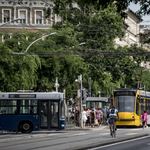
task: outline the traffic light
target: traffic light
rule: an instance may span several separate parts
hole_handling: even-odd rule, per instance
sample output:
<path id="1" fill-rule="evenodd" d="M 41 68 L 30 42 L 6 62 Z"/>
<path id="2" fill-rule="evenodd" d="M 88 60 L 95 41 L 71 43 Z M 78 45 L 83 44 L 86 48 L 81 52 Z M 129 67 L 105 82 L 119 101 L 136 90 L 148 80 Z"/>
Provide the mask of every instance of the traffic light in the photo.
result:
<path id="1" fill-rule="evenodd" d="M 77 96 L 77 92 L 79 91 L 75 90 L 75 93 L 73 97 L 75 99 Z"/>

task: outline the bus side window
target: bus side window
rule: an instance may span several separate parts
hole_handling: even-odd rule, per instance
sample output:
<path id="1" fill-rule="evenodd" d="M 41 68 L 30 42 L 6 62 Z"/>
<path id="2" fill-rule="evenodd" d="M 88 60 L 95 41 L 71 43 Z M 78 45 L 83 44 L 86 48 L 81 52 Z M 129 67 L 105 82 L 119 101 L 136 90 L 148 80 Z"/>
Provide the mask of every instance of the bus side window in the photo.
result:
<path id="1" fill-rule="evenodd" d="M 137 99 L 136 104 L 136 114 L 139 115 L 139 103 L 140 99 Z"/>

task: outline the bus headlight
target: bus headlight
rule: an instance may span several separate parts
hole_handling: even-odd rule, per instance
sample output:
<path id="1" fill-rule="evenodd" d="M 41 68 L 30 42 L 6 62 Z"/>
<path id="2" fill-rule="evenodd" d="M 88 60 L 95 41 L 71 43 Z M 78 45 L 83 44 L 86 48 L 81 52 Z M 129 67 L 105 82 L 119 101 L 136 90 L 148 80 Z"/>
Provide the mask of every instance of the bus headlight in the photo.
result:
<path id="1" fill-rule="evenodd" d="M 64 124 L 61 124 L 61 127 L 64 127 Z"/>
<path id="2" fill-rule="evenodd" d="M 132 118 L 134 118 L 134 114 L 132 114 Z"/>

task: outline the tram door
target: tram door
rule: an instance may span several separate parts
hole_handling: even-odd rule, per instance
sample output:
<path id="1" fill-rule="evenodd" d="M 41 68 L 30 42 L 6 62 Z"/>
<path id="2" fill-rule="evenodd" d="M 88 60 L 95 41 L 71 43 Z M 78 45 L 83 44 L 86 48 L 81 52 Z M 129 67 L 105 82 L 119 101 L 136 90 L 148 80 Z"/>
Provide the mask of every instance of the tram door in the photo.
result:
<path id="1" fill-rule="evenodd" d="M 41 101 L 39 102 L 40 112 L 40 128 L 43 129 L 54 129 L 52 128 L 58 129 L 59 127 L 59 102 L 57 101 Z"/>

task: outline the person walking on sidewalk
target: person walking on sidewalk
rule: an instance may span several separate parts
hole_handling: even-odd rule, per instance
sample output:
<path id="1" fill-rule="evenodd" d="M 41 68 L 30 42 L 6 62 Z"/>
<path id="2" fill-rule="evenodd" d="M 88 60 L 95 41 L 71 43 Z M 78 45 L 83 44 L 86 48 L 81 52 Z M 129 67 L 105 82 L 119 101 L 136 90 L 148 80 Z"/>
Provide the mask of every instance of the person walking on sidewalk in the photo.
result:
<path id="1" fill-rule="evenodd" d="M 87 111 L 87 126 L 89 126 L 90 122 L 90 110 L 88 106 Z"/>
<path id="2" fill-rule="evenodd" d="M 98 108 L 100 109 L 100 115 L 101 119 L 100 126 L 102 124 L 103 120 L 103 112 L 102 108 Z"/>
<path id="3" fill-rule="evenodd" d="M 107 110 L 106 105 L 103 110 L 104 121 L 104 125 L 108 124 L 107 123 Z"/>
<path id="4" fill-rule="evenodd" d="M 143 125 L 143 129 L 146 127 L 148 128 L 147 124 L 146 126 L 147 119 L 147 114 L 145 109 L 143 112 L 142 118 L 143 122 L 142 120 Z"/>
<path id="5" fill-rule="evenodd" d="M 109 125 L 109 113 L 110 109 L 109 105 L 106 106 L 107 112 L 107 125 Z"/>
<path id="6" fill-rule="evenodd" d="M 80 125 L 79 124 L 80 113 L 78 109 L 78 107 L 76 107 L 75 113 L 75 117 L 76 127 Z"/>
<path id="7" fill-rule="evenodd" d="M 82 112 L 83 125 L 83 128 L 85 128 L 85 124 L 87 119 L 87 115 L 86 108 L 84 108 Z"/>
<path id="8" fill-rule="evenodd" d="M 75 115 L 74 110 L 72 107 L 71 115 L 72 123 L 74 123 L 74 113 Z"/>
<path id="9" fill-rule="evenodd" d="M 90 114 L 91 120 L 91 127 L 94 127 L 94 121 L 95 117 L 94 108 L 92 108 L 92 110 Z"/>
<path id="10" fill-rule="evenodd" d="M 101 112 L 99 107 L 95 112 L 95 116 L 98 121 L 98 126 L 100 126 L 101 122 L 101 114 L 100 116 Z"/>

